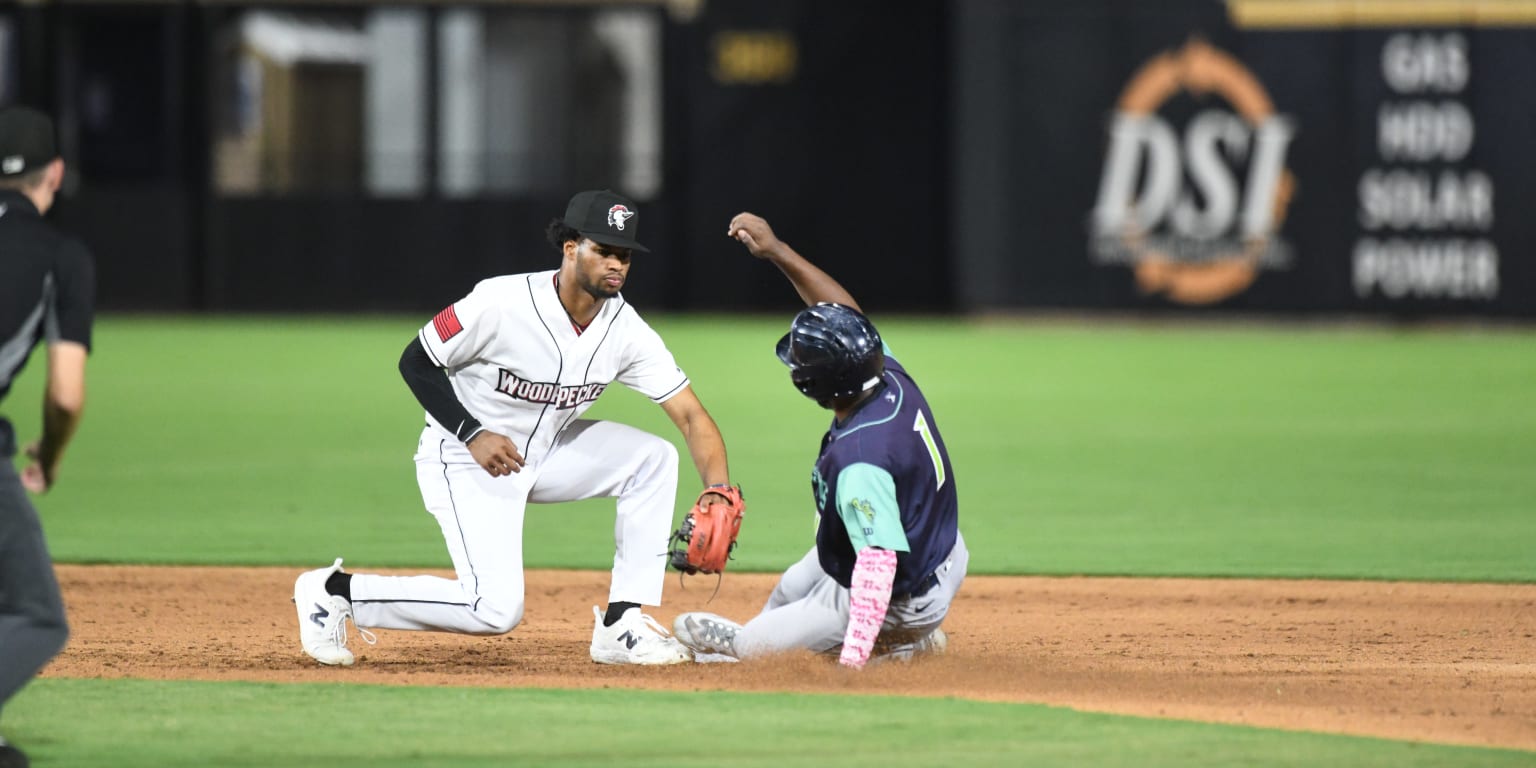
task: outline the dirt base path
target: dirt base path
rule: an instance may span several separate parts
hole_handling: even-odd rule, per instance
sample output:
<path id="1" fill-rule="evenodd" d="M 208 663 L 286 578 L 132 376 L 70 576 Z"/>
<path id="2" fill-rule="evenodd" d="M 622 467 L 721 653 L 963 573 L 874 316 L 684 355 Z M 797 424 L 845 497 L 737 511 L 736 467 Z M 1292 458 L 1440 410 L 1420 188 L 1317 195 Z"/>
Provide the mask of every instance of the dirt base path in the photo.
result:
<path id="1" fill-rule="evenodd" d="M 767 690 L 925 695 L 1053 704 L 1088 710 L 1437 742 L 1536 749 L 1536 585 L 1469 585 L 1365 582 L 971 577 L 945 624 L 951 639 L 949 654 L 850 674 L 824 659 L 803 655 L 766 662 L 658 668 L 604 667 L 588 660 L 593 605 L 606 601 L 607 573 L 530 571 L 524 624 L 501 638 L 381 630 L 375 647 L 351 635 L 360 661 L 352 668 L 321 668 L 299 650 L 291 597 L 292 569 L 63 566 L 58 569 L 74 629 L 68 648 L 43 674 L 62 677 L 364 682 L 421 685 Z M 732 574 L 706 607 L 714 581 L 695 577 L 684 590 L 670 580 L 664 607 L 651 612 L 667 627 L 678 612 L 705 609 L 743 620 L 756 612 L 776 581 L 772 575 Z"/>

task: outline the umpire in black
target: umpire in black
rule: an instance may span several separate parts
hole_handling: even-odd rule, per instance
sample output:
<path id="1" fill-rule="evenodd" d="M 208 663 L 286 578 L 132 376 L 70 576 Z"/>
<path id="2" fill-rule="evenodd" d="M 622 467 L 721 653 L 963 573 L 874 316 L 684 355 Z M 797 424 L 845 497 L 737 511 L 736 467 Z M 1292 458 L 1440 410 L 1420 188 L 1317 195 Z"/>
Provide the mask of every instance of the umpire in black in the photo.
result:
<path id="1" fill-rule="evenodd" d="M 56 480 L 61 458 L 81 418 L 85 397 L 85 363 L 91 340 L 95 286 L 94 264 L 90 253 L 77 241 L 60 234 L 42 218 L 53 203 L 63 177 L 64 164 L 57 151 L 53 123 L 45 114 L 25 107 L 0 108 L 0 458 L 0 577 L 0 708 L 64 647 L 68 632 L 62 598 L 36 511 L 26 493 L 45 493 Z M 18 475 L 14 462 L 18 442 L 11 424 L 4 418 L 5 398 L 38 343 L 45 343 L 47 372 L 41 437 L 24 449 L 28 463 Z M 0 768 L 28 766 L 27 757 L 0 736 Z"/>

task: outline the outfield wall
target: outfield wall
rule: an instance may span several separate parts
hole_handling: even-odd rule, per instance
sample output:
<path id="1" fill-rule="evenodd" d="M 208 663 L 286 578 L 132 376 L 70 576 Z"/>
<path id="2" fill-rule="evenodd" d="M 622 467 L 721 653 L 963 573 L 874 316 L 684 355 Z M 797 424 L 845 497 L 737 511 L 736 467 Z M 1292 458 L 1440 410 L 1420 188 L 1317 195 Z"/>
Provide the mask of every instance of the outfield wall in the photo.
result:
<path id="1" fill-rule="evenodd" d="M 1536 318 L 1536 87 L 1536 0 L 851 0 L 408 3 L 76 2 L 0 5 L 0 102 L 24 101 L 56 112 L 72 177 L 55 216 L 97 250 L 104 309 L 434 312 L 486 275 L 554 266 L 540 229 L 575 189 L 610 185 L 642 201 L 642 240 L 656 253 L 640 262 L 625 293 L 640 306 L 680 310 L 789 310 L 796 297 L 723 235 L 735 211 L 760 211 L 789 239 L 881 311 L 1051 311 Z"/>
<path id="2" fill-rule="evenodd" d="M 959 4 L 955 33 L 955 280 L 964 306 L 1164 309 L 1206 307 L 1236 310 L 1394 315 L 1536 316 L 1536 153 L 1530 141 L 1536 133 L 1536 2 L 1339 2 L 1240 0 L 1229 2 L 1048 4 L 971 0 Z"/>

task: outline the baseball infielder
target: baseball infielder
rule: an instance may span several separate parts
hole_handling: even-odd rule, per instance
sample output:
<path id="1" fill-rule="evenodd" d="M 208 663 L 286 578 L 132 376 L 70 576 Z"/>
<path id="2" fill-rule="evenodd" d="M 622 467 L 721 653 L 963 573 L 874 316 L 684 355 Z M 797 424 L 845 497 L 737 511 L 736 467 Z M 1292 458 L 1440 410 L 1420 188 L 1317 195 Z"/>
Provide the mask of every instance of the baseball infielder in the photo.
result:
<path id="1" fill-rule="evenodd" d="M 728 232 L 757 257 L 775 264 L 786 276 L 809 307 L 798 314 L 776 350 L 798 390 L 835 414 L 811 476 L 818 521 L 815 547 L 784 574 L 759 615 L 742 625 L 711 613 L 683 613 L 673 623 L 676 637 L 696 652 L 744 659 L 803 648 L 816 652 L 837 651 L 842 665 L 861 669 L 871 657 L 908 658 L 917 653 L 944 650 L 948 642 L 940 626 L 967 571 L 968 552 L 959 531 L 955 476 L 933 413 L 914 380 L 894 358 L 844 287 L 780 240 L 761 217 L 742 212 L 731 221 Z"/>
<path id="2" fill-rule="evenodd" d="M 425 324 L 400 360 L 401 373 L 427 413 L 415 456 L 418 483 L 427 509 L 438 519 L 458 579 L 422 575 L 405 577 L 345 573 L 339 557 L 332 566 L 304 573 L 296 579 L 294 595 L 303 649 L 323 664 L 352 665 L 355 656 L 346 646 L 348 617 L 374 642 L 367 628 L 430 630 L 493 636 L 509 632 L 522 621 L 525 589 L 522 552 L 525 505 L 617 496 L 616 547 L 607 612 L 596 609 L 590 652 L 594 662 L 616 664 L 669 664 L 691 660 L 691 653 L 639 608 L 660 603 L 677 482 L 678 454 L 669 441 L 628 426 L 580 417 L 615 379 L 659 403 L 679 428 L 706 487 L 729 483 L 726 450 L 719 431 L 663 342 L 621 295 L 633 251 L 648 251 L 634 239 L 639 222 L 634 203 L 610 191 L 586 191 L 572 197 L 563 220 L 552 221 L 546 235 L 563 256 L 558 270 L 490 278 Z"/>

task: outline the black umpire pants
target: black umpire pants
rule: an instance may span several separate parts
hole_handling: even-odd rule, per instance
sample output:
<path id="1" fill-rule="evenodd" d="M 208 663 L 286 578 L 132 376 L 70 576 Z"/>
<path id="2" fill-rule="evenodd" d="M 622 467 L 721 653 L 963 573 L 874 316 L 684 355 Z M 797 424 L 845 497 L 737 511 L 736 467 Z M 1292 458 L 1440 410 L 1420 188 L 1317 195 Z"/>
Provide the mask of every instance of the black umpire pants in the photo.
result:
<path id="1" fill-rule="evenodd" d="M 0 708 L 64 647 L 69 632 L 62 598 L 36 510 L 27 496 L 13 463 L 15 444 L 9 423 L 0 418 Z"/>

